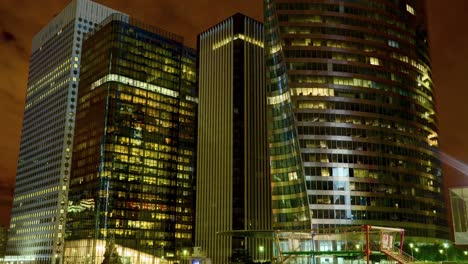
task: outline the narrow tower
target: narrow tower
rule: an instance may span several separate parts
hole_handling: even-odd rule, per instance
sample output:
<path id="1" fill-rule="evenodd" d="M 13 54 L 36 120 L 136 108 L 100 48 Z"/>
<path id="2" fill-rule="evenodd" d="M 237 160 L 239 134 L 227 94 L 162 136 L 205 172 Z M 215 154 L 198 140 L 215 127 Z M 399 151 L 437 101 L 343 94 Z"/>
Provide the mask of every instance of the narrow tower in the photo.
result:
<path id="1" fill-rule="evenodd" d="M 263 24 L 241 14 L 235 15 L 216 25 L 199 35 L 199 86 L 200 92 L 197 167 L 196 246 L 199 246 L 214 263 L 228 263 L 228 258 L 232 256 L 234 251 L 245 250 L 256 260 L 267 259 L 271 248 L 265 241 L 242 239 L 220 236 L 216 232 L 232 230 L 260 230 L 270 229 L 271 225 L 270 192 L 267 153 L 266 128 L 266 103 L 263 40 Z"/>

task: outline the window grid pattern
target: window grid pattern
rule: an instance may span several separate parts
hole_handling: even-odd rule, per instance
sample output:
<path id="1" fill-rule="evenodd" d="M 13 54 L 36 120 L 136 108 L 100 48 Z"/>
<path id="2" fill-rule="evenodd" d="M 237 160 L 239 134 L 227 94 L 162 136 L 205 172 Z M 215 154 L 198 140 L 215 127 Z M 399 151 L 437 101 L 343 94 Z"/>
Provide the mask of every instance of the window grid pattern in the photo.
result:
<path id="1" fill-rule="evenodd" d="M 82 35 L 111 13 L 115 11 L 90 1 L 74 0 L 44 28 L 33 39 L 30 61 L 29 75 L 17 173 L 10 227 L 10 232 L 6 255 L 19 259 L 30 259 L 38 263 L 50 263 L 61 260 L 63 249 L 63 232 L 65 223 L 68 188 L 67 179 L 70 169 L 78 79 L 79 79 Z"/>

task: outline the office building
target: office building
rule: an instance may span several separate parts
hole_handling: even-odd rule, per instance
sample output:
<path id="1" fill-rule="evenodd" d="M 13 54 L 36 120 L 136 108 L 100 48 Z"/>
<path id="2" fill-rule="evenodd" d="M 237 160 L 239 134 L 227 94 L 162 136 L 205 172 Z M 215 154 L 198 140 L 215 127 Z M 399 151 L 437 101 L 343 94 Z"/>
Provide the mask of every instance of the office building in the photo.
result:
<path id="1" fill-rule="evenodd" d="M 448 232 L 442 184 L 442 177 L 438 153 L 438 132 L 426 28 L 424 1 L 412 0 L 382 1 L 361 0 L 355 1 L 285 1 L 265 0 L 265 46 L 267 66 L 269 133 L 273 188 L 277 185 L 274 179 L 293 180 L 306 187 L 311 212 L 303 212 L 302 202 L 299 198 L 303 196 L 302 186 L 298 186 L 295 202 L 285 204 L 292 215 L 273 219 L 276 226 L 295 225 L 309 217 L 313 228 L 331 228 L 352 225 L 371 225 L 404 228 L 411 239 L 448 238 Z M 273 208 L 280 208 L 279 204 L 272 203 Z"/>
<path id="2" fill-rule="evenodd" d="M 254 260 L 268 259 L 272 247 L 265 241 L 216 235 L 218 232 L 234 230 L 267 230 L 271 228 L 270 189 L 267 154 L 266 123 L 266 104 L 263 39 L 263 24 L 241 14 L 236 14 L 198 35 L 199 59 L 199 116 L 197 162 L 196 237 L 195 244 L 215 263 L 228 263 L 228 259 L 233 256 L 234 251 L 246 250 Z"/>
<path id="3" fill-rule="evenodd" d="M 449 189 L 451 210 L 452 214 L 453 227 L 454 237 L 454 241 L 456 245 L 461 245 L 468 246 L 468 187 L 462 187 L 460 188 L 453 188 Z"/>
<path id="4" fill-rule="evenodd" d="M 174 263 L 188 258 L 193 246 L 194 234 L 194 186 L 195 176 L 197 94 L 196 75 L 196 51 L 183 46 L 183 38 L 152 26 L 146 25 L 124 15 L 113 14 L 85 39 L 83 46 L 82 65 L 77 104 L 76 124 L 70 185 L 64 261 L 71 263 L 159 263 L 164 259 Z"/>
<path id="5" fill-rule="evenodd" d="M 0 261 L 4 260 L 5 256 L 7 243 L 8 235 L 8 227 L 2 226 L 0 226 Z"/>
<path id="6" fill-rule="evenodd" d="M 88 0 L 72 0 L 64 10 L 57 15 L 33 38 L 28 82 L 17 173 L 6 260 L 40 263 L 61 263 L 66 212 L 68 187 L 75 118 L 77 89 L 80 73 L 82 36 L 108 16 L 116 11 Z"/>

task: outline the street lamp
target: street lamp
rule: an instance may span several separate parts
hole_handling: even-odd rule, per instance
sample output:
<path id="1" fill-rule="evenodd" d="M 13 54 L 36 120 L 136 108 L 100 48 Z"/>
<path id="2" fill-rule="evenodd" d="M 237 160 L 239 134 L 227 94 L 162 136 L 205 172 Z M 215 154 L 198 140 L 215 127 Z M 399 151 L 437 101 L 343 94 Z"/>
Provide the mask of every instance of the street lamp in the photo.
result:
<path id="1" fill-rule="evenodd" d="M 413 255 L 413 250 L 414 244 L 413 243 L 409 243 L 409 244 L 411 251 L 411 257 L 414 258 Z"/>
<path id="2" fill-rule="evenodd" d="M 360 246 L 361 248 L 360 244 L 357 244 L 355 245 L 356 251 L 360 251 Z"/>
<path id="3" fill-rule="evenodd" d="M 446 241 L 444 244 L 443 242 L 444 249 L 445 247 L 446 257 L 447 262 L 448 260 L 448 251 L 449 245 Z"/>
<path id="4" fill-rule="evenodd" d="M 263 258 L 264 246 L 262 245 L 259 246 L 260 258 L 260 262 L 263 263 Z"/>

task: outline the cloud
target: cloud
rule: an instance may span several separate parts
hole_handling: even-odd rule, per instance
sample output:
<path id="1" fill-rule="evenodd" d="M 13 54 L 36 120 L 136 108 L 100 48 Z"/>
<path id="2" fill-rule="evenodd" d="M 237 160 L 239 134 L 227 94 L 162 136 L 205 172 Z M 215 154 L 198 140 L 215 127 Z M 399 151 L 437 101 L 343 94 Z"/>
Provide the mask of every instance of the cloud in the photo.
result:
<path id="1" fill-rule="evenodd" d="M 15 42 L 16 40 L 16 38 L 13 33 L 7 31 L 3 31 L 0 36 L 0 41 L 7 42 Z"/>

